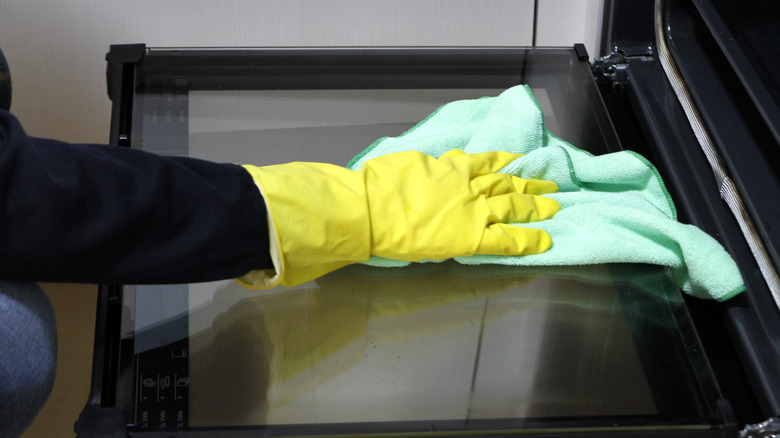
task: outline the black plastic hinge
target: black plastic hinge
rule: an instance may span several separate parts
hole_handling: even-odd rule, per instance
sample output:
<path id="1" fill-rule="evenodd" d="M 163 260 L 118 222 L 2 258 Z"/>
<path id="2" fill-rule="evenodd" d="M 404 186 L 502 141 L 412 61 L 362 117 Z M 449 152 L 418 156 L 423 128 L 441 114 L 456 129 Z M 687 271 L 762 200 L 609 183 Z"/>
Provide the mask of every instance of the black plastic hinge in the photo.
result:
<path id="1" fill-rule="evenodd" d="M 146 54 L 146 45 L 142 43 L 136 44 L 111 45 L 109 51 L 105 57 L 107 64 L 106 70 L 107 86 L 107 92 L 110 99 L 113 95 L 112 91 L 114 86 L 118 86 L 118 83 L 121 83 L 121 74 L 124 70 L 123 68 L 125 64 L 131 64 L 140 62 Z"/>
<path id="2" fill-rule="evenodd" d="M 586 48 L 584 44 L 580 43 L 576 43 L 573 48 L 575 53 L 577 57 L 580 61 L 588 61 L 589 59 L 589 55 Z"/>
<path id="3" fill-rule="evenodd" d="M 131 111 L 134 88 L 134 74 L 136 65 L 146 56 L 147 49 L 145 44 L 127 44 L 125 45 L 112 45 L 106 56 L 107 65 L 106 69 L 107 91 L 109 98 L 112 102 L 111 133 L 109 144 L 123 146 L 130 146 L 131 142 L 130 136 L 132 119 Z"/>
<path id="4" fill-rule="evenodd" d="M 737 436 L 737 421 L 729 400 L 721 399 L 716 401 L 716 405 L 724 425 L 724 437 L 732 437 Z"/>
<path id="5" fill-rule="evenodd" d="M 78 419 L 74 425 L 74 430 L 77 438 L 127 438 L 127 430 L 123 412 L 117 408 L 104 408 L 93 405 L 88 405 L 81 413 Z"/>

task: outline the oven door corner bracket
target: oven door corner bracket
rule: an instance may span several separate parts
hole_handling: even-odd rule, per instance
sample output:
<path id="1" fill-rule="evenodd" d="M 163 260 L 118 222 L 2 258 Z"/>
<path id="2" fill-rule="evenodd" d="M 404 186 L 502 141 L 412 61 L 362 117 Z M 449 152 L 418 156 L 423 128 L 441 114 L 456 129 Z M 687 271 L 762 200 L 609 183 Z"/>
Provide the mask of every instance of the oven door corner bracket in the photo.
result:
<path id="1" fill-rule="evenodd" d="M 642 62 L 653 61 L 654 57 L 650 55 L 627 55 L 622 51 L 615 51 L 605 57 L 601 57 L 595 58 L 593 63 L 591 63 L 591 72 L 599 85 L 611 85 L 614 92 L 619 92 L 624 89 L 628 80 L 628 76 L 626 70 L 631 62 Z"/>

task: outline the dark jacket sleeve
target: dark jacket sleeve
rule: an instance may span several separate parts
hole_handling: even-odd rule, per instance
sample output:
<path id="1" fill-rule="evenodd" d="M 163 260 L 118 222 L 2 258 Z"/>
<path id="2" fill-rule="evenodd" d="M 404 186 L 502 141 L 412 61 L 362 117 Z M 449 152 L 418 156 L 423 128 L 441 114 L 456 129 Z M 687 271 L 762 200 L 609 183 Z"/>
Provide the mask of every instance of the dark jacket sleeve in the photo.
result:
<path id="1" fill-rule="evenodd" d="M 74 144 L 26 136 L 16 117 L 0 109 L 0 279 L 11 280 L 101 283 L 188 283 L 239 277 L 254 269 L 272 268 L 268 247 L 268 232 L 265 205 L 250 175 L 241 166 L 215 163 L 186 157 L 167 157 L 116 146 Z"/>

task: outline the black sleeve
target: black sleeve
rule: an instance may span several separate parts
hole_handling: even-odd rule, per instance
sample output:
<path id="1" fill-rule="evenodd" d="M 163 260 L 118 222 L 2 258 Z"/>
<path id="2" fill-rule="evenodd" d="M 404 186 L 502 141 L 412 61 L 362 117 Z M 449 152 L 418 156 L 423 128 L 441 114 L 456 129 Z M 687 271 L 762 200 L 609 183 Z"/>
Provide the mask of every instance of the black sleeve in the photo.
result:
<path id="1" fill-rule="evenodd" d="M 268 247 L 268 232 L 265 205 L 250 175 L 241 166 L 215 163 L 186 157 L 167 157 L 116 146 L 71 144 L 53 140 L 28 137 L 15 117 L 0 109 L 0 279 L 13 280 L 99 283 L 187 283 L 239 277 L 252 270 L 272 267 Z"/>

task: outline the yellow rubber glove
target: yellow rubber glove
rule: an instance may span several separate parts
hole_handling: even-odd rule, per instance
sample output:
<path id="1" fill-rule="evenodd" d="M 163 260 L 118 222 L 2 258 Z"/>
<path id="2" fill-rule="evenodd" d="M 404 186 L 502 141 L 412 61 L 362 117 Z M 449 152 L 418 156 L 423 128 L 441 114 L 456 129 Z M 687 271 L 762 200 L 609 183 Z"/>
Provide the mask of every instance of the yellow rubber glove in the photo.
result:
<path id="1" fill-rule="evenodd" d="M 265 199 L 268 210 L 275 272 L 253 271 L 238 280 L 242 285 L 260 288 L 303 283 L 346 265 L 368 260 L 371 255 L 406 261 L 437 260 L 477 254 L 524 255 L 544 252 L 553 244 L 550 236 L 541 230 L 516 226 L 508 223 L 524 223 L 548 219 L 560 210 L 560 205 L 552 199 L 536 196 L 557 191 L 557 185 L 551 181 L 527 180 L 496 172 L 522 155 L 503 152 L 468 154 L 454 149 L 438 159 L 413 151 L 384 155 L 365 162 L 357 172 L 330 164 L 296 162 L 266 167 L 244 166 L 253 177 Z"/>

